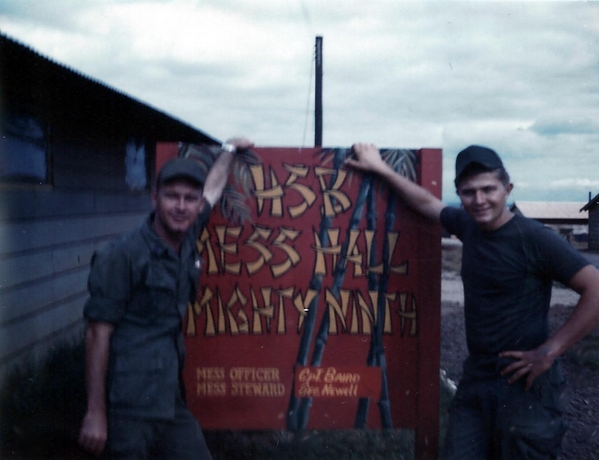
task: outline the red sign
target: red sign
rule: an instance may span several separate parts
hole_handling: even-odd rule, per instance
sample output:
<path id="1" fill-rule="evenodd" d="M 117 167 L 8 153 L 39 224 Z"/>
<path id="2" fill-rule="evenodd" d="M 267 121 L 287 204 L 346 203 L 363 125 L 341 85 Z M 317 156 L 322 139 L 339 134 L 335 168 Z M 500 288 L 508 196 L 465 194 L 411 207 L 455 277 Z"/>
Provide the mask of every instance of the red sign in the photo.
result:
<path id="1" fill-rule="evenodd" d="M 237 159 L 231 179 L 232 187 L 197 243 L 204 262 L 199 298 L 189 308 L 185 329 L 188 356 L 185 375 L 189 405 L 205 429 L 243 429 L 412 428 L 417 430 L 417 442 L 435 444 L 438 432 L 440 293 L 440 228 L 408 210 L 379 179 L 342 168 L 348 149 L 257 148 Z M 384 150 L 384 160 L 440 197 L 441 179 L 441 150 Z M 216 153 L 201 147 L 188 146 L 178 153 L 197 157 L 209 166 Z M 176 145 L 159 145 L 157 156 L 177 154 Z"/>
<path id="2" fill-rule="evenodd" d="M 380 395 L 381 387 L 381 369 L 377 367 L 365 367 L 359 368 L 337 367 L 296 367 L 295 382 L 295 396 L 302 398 L 306 397 L 319 398 L 376 398 Z"/>

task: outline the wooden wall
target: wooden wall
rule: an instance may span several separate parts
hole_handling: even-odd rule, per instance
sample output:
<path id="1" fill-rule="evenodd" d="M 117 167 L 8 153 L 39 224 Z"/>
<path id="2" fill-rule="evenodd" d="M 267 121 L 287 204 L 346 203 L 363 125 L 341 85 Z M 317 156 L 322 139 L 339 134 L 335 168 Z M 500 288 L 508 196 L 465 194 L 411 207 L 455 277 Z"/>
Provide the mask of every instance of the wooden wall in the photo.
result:
<path id="1" fill-rule="evenodd" d="M 156 140 L 219 144 L 217 140 L 188 125 L 79 73 L 47 59 L 31 49 L 0 33 L 0 72 L 2 83 L 0 90 L 0 140 L 4 141 L 0 151 L 0 204 L 0 381 L 12 365 L 20 362 L 30 354 L 42 356 L 49 346 L 57 340 L 80 334 L 82 327 L 82 308 L 87 297 L 86 286 L 90 257 L 97 245 L 139 224 L 150 210 L 149 183 L 131 181 L 143 178 L 144 167 L 147 179 L 154 177 Z M 126 146 L 132 140 L 145 147 L 145 163 L 139 157 L 126 163 Z M 132 192 L 129 187 L 143 191 Z"/>
<path id="2" fill-rule="evenodd" d="M 125 162 L 127 137 L 123 133 L 91 132 L 57 124 L 47 142 L 48 183 L 38 184 L 5 183 L 0 186 L 0 383 L 13 366 L 24 362 L 30 357 L 36 360 L 44 357 L 49 347 L 56 342 L 80 338 L 83 328 L 82 309 L 87 297 L 87 280 L 91 256 L 100 243 L 118 236 L 141 223 L 151 208 L 149 188 L 134 193 L 127 188 Z M 145 165 L 147 178 L 152 176 L 155 153 L 155 141 L 146 143 Z"/>
<path id="3" fill-rule="evenodd" d="M 594 251 L 599 251 L 599 206 L 595 205 L 589 209 L 589 222 L 588 226 L 589 228 L 589 232 L 588 249 Z"/>
<path id="4" fill-rule="evenodd" d="M 151 206 L 148 192 L 134 195 L 128 192 L 113 193 L 92 191 L 22 190 L 0 190 L 0 381 L 15 364 L 21 363 L 30 356 L 37 360 L 55 342 L 80 336 L 83 328 L 82 309 L 87 296 L 86 285 L 91 255 L 99 243 L 114 238 L 142 222 Z"/>

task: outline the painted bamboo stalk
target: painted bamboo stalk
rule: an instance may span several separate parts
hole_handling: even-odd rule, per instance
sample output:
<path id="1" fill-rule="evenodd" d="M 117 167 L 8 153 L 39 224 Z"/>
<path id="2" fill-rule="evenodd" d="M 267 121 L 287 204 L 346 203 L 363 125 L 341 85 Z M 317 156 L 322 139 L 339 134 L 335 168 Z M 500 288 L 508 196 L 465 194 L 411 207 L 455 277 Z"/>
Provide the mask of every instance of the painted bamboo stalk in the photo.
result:
<path id="1" fill-rule="evenodd" d="M 347 231 L 345 240 L 343 242 L 339 259 L 335 268 L 333 284 L 331 288 L 331 294 L 337 299 L 339 299 L 339 292 L 344 280 L 347 269 L 346 262 L 350 236 L 350 232 L 358 228 L 361 221 L 365 202 L 372 185 L 373 179 L 372 175 L 366 174 L 362 179 Z M 311 361 L 311 366 L 320 366 L 328 338 L 330 322 L 330 316 L 326 312 L 322 317 L 321 322 L 317 336 Z M 307 426 L 311 404 L 311 398 L 303 398 L 300 403 L 298 416 L 299 428 L 303 430 Z"/>
<path id="2" fill-rule="evenodd" d="M 383 329 L 389 274 L 389 263 L 390 253 L 388 238 L 384 239 L 382 255 L 383 263 L 383 272 L 380 277 L 378 293 L 378 307 L 377 321 L 375 325 L 375 330 L 372 337 L 376 341 L 373 347 L 375 364 L 381 368 L 382 379 L 381 384 L 381 395 L 378 403 L 381 417 L 381 425 L 383 429 L 389 429 L 393 427 L 391 413 L 391 405 L 389 397 L 386 362 L 383 340 Z M 392 231 L 395 223 L 395 219 L 396 195 L 390 189 L 388 197 L 387 209 L 385 215 L 385 235 Z"/>
<path id="3" fill-rule="evenodd" d="M 367 200 L 367 210 L 366 214 L 367 224 L 367 229 L 374 231 L 377 225 L 376 201 L 376 195 L 374 187 L 371 187 L 368 194 Z M 370 405 L 370 398 L 365 397 L 359 399 L 354 426 L 357 429 L 365 429 Z M 375 349 L 374 328 L 371 334 L 371 338 L 367 362 L 368 366 L 376 366 L 375 355 L 376 357 Z M 367 277 L 368 279 L 368 287 L 369 291 L 378 291 L 378 275 L 373 271 L 369 270 Z M 369 267 L 377 264 L 377 255 L 376 246 L 373 245 L 368 263 Z"/>
<path id="4" fill-rule="evenodd" d="M 382 376 L 381 395 L 378 403 L 381 416 L 381 424 L 384 429 L 389 429 L 393 427 L 390 403 L 387 373 L 385 352 L 383 344 L 383 319 L 385 312 L 386 295 L 388 288 L 390 256 L 389 240 L 385 237 L 384 241 L 382 257 L 383 261 L 383 272 L 380 278 L 379 286 L 378 305 L 378 319 L 375 330 L 376 343 L 374 347 L 375 361 L 381 369 Z M 416 177 L 414 165 L 407 160 L 414 159 L 412 152 L 406 151 L 393 151 L 389 153 L 388 158 L 396 171 L 405 175 L 412 179 Z M 385 215 L 385 235 L 389 234 L 395 226 L 397 197 L 395 192 L 390 188 L 387 200 L 387 207 Z"/>
<path id="5" fill-rule="evenodd" d="M 366 365 L 380 367 L 382 376 L 381 393 L 378 404 L 381 417 L 381 424 L 384 429 L 392 428 L 391 406 L 389 396 L 385 353 L 383 342 L 383 329 L 389 273 L 389 242 L 385 237 L 382 257 L 383 263 L 383 271 L 379 281 L 377 275 L 370 271 L 368 280 L 369 290 L 378 290 L 377 321 L 371 335 L 371 341 Z M 411 151 L 394 151 L 383 152 L 383 156 L 390 165 L 397 171 L 413 179 L 415 178 L 415 169 L 413 165 L 414 157 Z M 387 208 L 385 214 L 385 235 L 392 231 L 395 225 L 395 218 L 396 196 L 392 189 L 389 189 L 387 200 Z M 362 429 L 366 427 L 369 405 L 369 398 L 361 398 L 358 404 L 354 426 Z M 367 210 L 367 228 L 376 229 L 376 209 L 373 194 L 370 198 Z M 377 262 L 376 254 L 374 247 L 371 256 L 370 265 L 374 266 Z"/>
<path id="6" fill-rule="evenodd" d="M 386 363 L 382 346 L 383 320 L 385 312 L 385 294 L 387 286 L 379 287 L 380 296 L 377 307 L 380 331 L 372 347 L 372 359 L 373 365 L 381 365 L 383 374 L 383 381 L 379 405 L 384 426 L 392 426 L 390 412 L 386 371 Z M 348 233 L 357 228 L 361 219 L 365 201 L 370 196 L 369 203 L 373 212 L 369 213 L 372 228 L 376 228 L 376 215 L 374 203 L 374 193 L 369 195 L 373 182 L 372 177 L 362 180 L 348 229 Z M 312 398 L 295 398 L 293 387 L 288 413 L 287 424 L 289 429 L 300 430 L 307 428 Z M 318 295 L 310 305 L 296 365 L 305 365 L 307 361 L 307 356 L 315 324 L 318 300 Z M 322 318 L 315 344 L 311 365 L 316 366 L 320 365 L 327 341 L 330 322 L 329 316 L 325 313 Z M 346 236 L 335 272 L 335 277 L 331 292 L 337 298 L 346 273 L 345 261 L 346 263 L 349 238 Z M 331 218 L 322 217 L 320 231 L 320 236 L 323 247 L 329 242 L 327 232 L 331 224 Z M 397 170 L 405 168 L 405 155 L 398 154 L 398 150 L 388 157 L 397 165 Z M 395 221 L 394 208 L 395 198 L 391 196 L 392 200 L 388 207 L 393 211 L 392 218 L 386 217 L 386 229 L 390 224 L 392 229 Z M 315 275 L 310 283 L 319 293 L 322 288 L 322 276 Z M 335 161 L 335 169 L 339 168 L 344 157 L 336 150 Z M 386 241 L 387 246 L 383 256 L 387 263 L 385 272 L 388 272 L 389 247 Z M 369 285 L 376 289 L 376 274 L 369 278 Z M 414 171 L 412 165 L 408 165 L 409 173 Z"/>
<path id="7" fill-rule="evenodd" d="M 322 288 L 322 275 L 314 274 L 309 284 L 309 289 L 318 292 L 309 305 L 303 329 L 297 356 L 295 366 L 305 366 L 308 360 L 308 356 L 316 322 L 316 318 L 318 311 L 318 305 Z M 295 380 L 292 384 L 290 399 L 287 414 L 287 429 L 294 430 L 302 429 L 306 426 L 299 421 L 301 416 L 300 407 L 300 398 L 295 396 Z M 323 215 L 319 229 L 319 237 L 322 247 L 328 246 L 329 242 L 328 232 L 331 228 L 333 217 L 329 216 Z M 347 149 L 335 149 L 333 156 L 333 168 L 338 171 L 342 166 L 346 156 Z M 332 174 L 330 181 L 331 187 L 337 179 L 337 174 Z M 307 404 L 312 404 L 310 400 Z M 302 401 L 306 398 L 301 398 Z"/>

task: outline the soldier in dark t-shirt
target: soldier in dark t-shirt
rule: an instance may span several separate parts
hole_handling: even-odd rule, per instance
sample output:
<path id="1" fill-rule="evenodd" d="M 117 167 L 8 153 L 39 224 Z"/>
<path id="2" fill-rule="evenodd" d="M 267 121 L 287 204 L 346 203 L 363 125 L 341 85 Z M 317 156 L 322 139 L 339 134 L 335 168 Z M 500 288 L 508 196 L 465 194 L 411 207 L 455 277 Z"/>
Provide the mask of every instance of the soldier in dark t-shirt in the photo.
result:
<path id="1" fill-rule="evenodd" d="M 565 425 L 561 419 L 562 394 L 566 382 L 556 359 L 599 324 L 599 272 L 581 255 L 555 233 L 536 222 L 513 214 L 507 209 L 507 199 L 513 187 L 498 155 L 487 147 L 471 146 L 460 152 L 456 160 L 456 189 L 462 205 L 462 209 L 450 208 L 426 190 L 397 173 L 383 161 L 376 147 L 371 144 L 356 144 L 353 148 L 356 157 L 347 160 L 346 164 L 359 170 L 375 172 L 392 186 L 408 205 L 428 218 L 441 224 L 463 242 L 462 269 L 467 343 L 469 354 L 464 365 L 464 373 L 449 410 L 450 415 L 442 458 L 446 460 L 519 459 L 555 459 L 559 453 Z M 549 337 L 548 318 L 553 280 L 568 285 L 581 295 L 572 315 L 553 336 Z"/>
<path id="2" fill-rule="evenodd" d="M 490 377 L 495 373 L 499 353 L 505 350 L 532 349 L 537 347 L 548 339 L 548 314 L 553 280 L 566 285 L 574 275 L 590 262 L 554 231 L 533 220 L 517 215 L 496 230 L 481 231 L 464 210 L 446 206 L 441 213 L 441 223 L 451 234 L 455 235 L 463 242 L 461 275 L 464 286 L 464 300 L 467 340 L 469 355 L 464 371 L 466 375 L 476 377 Z"/>
<path id="3" fill-rule="evenodd" d="M 154 211 L 140 227 L 96 251 L 93 256 L 88 284 L 90 295 L 83 311 L 87 322 L 86 339 L 86 361 L 87 409 L 78 439 L 82 447 L 96 456 L 112 459 L 155 458 L 168 459 L 211 459 L 198 423 L 186 407 L 182 373 L 185 355 L 182 332 L 182 319 L 189 303 L 197 293 L 201 262 L 195 244 L 213 206 L 219 199 L 226 184 L 233 155 L 237 149 L 249 149 L 254 145 L 247 139 L 235 138 L 228 141 L 206 177 L 202 168 L 194 159 L 178 158 L 167 161 L 158 174 L 152 197 Z"/>

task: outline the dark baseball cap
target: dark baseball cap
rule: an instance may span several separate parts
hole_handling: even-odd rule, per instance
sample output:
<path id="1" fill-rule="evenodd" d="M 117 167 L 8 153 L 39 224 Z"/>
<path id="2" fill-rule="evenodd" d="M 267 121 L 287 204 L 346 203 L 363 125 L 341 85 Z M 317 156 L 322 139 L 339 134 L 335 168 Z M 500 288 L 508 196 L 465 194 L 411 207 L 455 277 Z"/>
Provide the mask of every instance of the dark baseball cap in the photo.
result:
<path id="1" fill-rule="evenodd" d="M 478 164 L 489 170 L 499 169 L 504 167 L 501 160 L 495 151 L 486 147 L 476 145 L 472 145 L 459 152 L 459 153 L 456 159 L 456 181 L 472 164 Z"/>
<path id="2" fill-rule="evenodd" d="M 202 185 L 205 183 L 206 176 L 204 171 L 197 161 L 189 158 L 184 158 L 179 157 L 171 159 L 164 163 L 157 176 L 157 184 L 161 184 L 178 178 L 187 179 Z"/>

